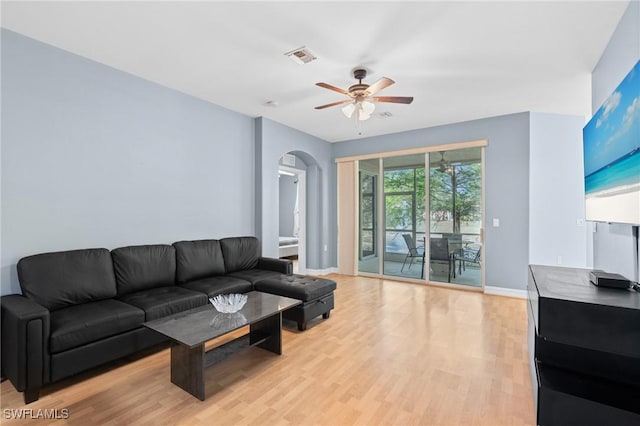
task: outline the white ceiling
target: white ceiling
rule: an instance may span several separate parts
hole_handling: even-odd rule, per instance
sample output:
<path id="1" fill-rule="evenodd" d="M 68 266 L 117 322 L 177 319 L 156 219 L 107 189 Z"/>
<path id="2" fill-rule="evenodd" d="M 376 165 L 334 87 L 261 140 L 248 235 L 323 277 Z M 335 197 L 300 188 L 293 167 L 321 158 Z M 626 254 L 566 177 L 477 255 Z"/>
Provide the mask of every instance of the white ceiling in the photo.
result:
<path id="1" fill-rule="evenodd" d="M 263 116 L 332 142 L 524 111 L 549 112 L 591 116 L 590 74 L 629 2 L 517 2 L 183 2 L 2 2 L 2 26 L 14 31 L 252 117 Z M 378 104 L 375 112 L 391 112 L 391 118 L 375 116 L 356 129 L 353 121 L 345 118 L 338 107 L 315 111 L 315 106 L 343 99 L 341 94 L 314 86 L 319 80 L 343 88 L 355 83 L 350 70 L 359 65 L 369 69 L 368 84 L 385 75 L 397 82 L 379 95 L 415 97 L 412 105 Z M 319 59 L 306 65 L 298 65 L 282 54 L 302 46 L 310 48 Z M 269 101 L 277 101 L 278 107 L 264 105 Z"/>

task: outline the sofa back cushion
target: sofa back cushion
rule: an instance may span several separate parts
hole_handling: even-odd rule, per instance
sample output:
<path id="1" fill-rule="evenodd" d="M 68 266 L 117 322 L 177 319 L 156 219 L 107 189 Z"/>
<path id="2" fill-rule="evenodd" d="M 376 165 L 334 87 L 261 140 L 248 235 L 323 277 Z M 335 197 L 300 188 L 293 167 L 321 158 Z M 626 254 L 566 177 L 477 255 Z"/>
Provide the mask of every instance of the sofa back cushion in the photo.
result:
<path id="1" fill-rule="evenodd" d="M 175 242 L 173 245 L 176 251 L 176 279 L 178 283 L 185 283 L 185 282 L 217 275 L 221 275 L 225 273 L 225 265 L 221 246 L 219 240 L 198 240 L 196 241 L 185 241 Z"/>
<path id="2" fill-rule="evenodd" d="M 116 297 L 116 284 L 111 257 L 108 250 L 103 248 L 99 248 L 39 254 L 20 259 L 17 265 L 18 276 L 23 295 L 35 301 L 46 308 L 53 311 L 67 306 Z"/>
<path id="3" fill-rule="evenodd" d="M 256 268 L 261 251 L 258 239 L 254 237 L 234 237 L 221 239 L 220 242 L 224 258 L 225 269 L 227 273 Z"/>
<path id="4" fill-rule="evenodd" d="M 111 251 L 117 284 L 117 292 L 119 296 L 151 288 L 170 286 L 175 284 L 176 263 L 175 258 L 175 248 L 169 245 L 144 245 L 140 246 L 129 246 L 115 249 Z"/>

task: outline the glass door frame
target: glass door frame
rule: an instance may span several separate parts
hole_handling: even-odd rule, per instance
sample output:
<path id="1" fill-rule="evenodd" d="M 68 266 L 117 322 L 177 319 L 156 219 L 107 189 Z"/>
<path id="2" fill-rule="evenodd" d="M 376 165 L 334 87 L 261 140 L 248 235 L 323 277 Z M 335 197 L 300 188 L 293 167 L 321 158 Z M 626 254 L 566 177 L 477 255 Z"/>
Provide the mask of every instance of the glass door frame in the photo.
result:
<path id="1" fill-rule="evenodd" d="M 457 147 L 449 149 L 441 149 L 437 153 L 445 153 L 449 152 L 475 148 L 479 149 L 479 161 L 472 161 L 466 160 L 449 163 L 455 174 L 456 167 L 462 167 L 474 164 L 480 164 L 480 170 L 479 219 L 480 226 L 478 234 L 470 232 L 464 233 L 453 224 L 451 231 L 446 231 L 440 230 L 436 232 L 432 231 L 431 207 L 429 204 L 431 200 L 431 186 L 429 180 L 431 173 L 431 163 L 429 167 L 430 172 L 426 174 L 427 181 L 426 184 L 428 189 L 427 194 L 426 206 L 428 209 L 429 219 L 429 223 L 427 227 L 429 239 L 433 233 L 434 234 L 443 236 L 448 234 L 448 238 L 453 235 L 458 235 L 459 237 L 457 244 L 461 253 L 468 244 L 479 245 L 480 255 L 479 263 L 480 269 L 480 281 L 477 286 L 472 280 L 465 284 L 452 282 L 434 281 L 427 279 L 428 282 L 435 285 L 440 285 L 451 286 L 468 290 L 477 290 L 484 291 L 485 283 L 485 260 L 486 258 L 485 229 L 484 225 L 485 221 L 485 146 L 465 147 Z M 473 236 L 477 236 L 477 242 L 463 241 L 462 235 Z M 457 192 L 452 192 L 452 202 L 451 209 L 455 210 Z M 430 261 L 431 257 L 429 251 L 430 250 L 425 241 L 425 252 L 428 253 L 426 258 Z M 454 279 L 456 274 L 456 265 L 454 260 L 453 265 L 454 270 L 452 272 Z M 452 191 L 456 191 L 456 188 L 452 177 Z M 456 215 L 454 212 L 451 217 L 455 220 Z"/>
<path id="2" fill-rule="evenodd" d="M 360 271 L 360 264 L 359 257 L 360 253 L 361 229 L 361 215 L 360 211 L 362 198 L 360 194 L 361 185 L 360 172 L 374 174 L 365 170 L 360 167 L 360 161 L 356 161 L 357 191 L 358 197 L 356 209 L 358 210 L 356 216 L 358 220 L 357 225 L 357 237 L 355 243 L 356 256 L 355 275 L 378 278 L 383 277 L 382 273 L 384 246 L 384 237 L 380 231 L 381 224 L 384 222 L 384 201 L 383 196 L 384 189 L 382 163 L 381 159 L 377 156 L 372 156 L 368 158 L 363 158 L 360 160 L 378 160 L 378 166 L 377 183 L 375 186 L 374 202 L 376 210 L 376 223 L 373 225 L 377 228 L 374 233 L 377 250 L 378 263 L 377 272 L 372 272 Z"/>
<path id="3" fill-rule="evenodd" d="M 384 249 L 382 264 L 383 268 L 382 273 L 385 277 L 395 277 L 424 280 L 418 276 L 412 277 L 411 266 L 415 263 L 416 257 L 412 256 L 408 257 L 407 250 L 410 250 L 408 243 L 404 241 L 404 234 L 410 234 L 416 247 L 420 247 L 420 242 L 417 238 L 417 234 L 424 234 L 423 227 L 427 225 L 423 220 L 420 228 L 421 221 L 418 214 L 421 210 L 420 205 L 424 206 L 424 200 L 419 199 L 420 189 L 424 190 L 424 179 L 419 177 L 421 169 L 423 176 L 426 170 L 426 156 L 422 154 L 394 157 L 404 164 L 386 165 L 384 161 L 389 158 L 382 158 L 383 178 L 383 189 L 384 225 L 382 230 L 384 241 L 383 245 Z M 395 227 L 389 223 L 388 200 L 394 197 L 398 199 L 404 199 L 411 207 L 403 212 L 402 218 L 409 218 L 410 222 L 407 228 L 405 220 L 401 227 Z M 388 251 L 389 243 L 397 237 L 405 249 L 400 253 L 396 251 Z M 410 183 L 406 180 L 401 179 L 402 185 L 393 189 L 387 187 L 387 177 L 391 184 L 395 179 L 402 175 L 410 177 Z M 403 265 L 399 272 L 393 273 L 395 267 L 390 265 L 401 261 Z M 407 272 L 403 273 L 407 259 L 409 260 Z M 422 265 L 417 262 L 416 266 L 422 270 Z M 416 163 L 416 158 L 420 159 Z"/>
<path id="4" fill-rule="evenodd" d="M 378 238 L 377 239 L 379 218 L 378 213 L 378 194 L 377 189 L 379 185 L 379 177 L 371 172 L 358 168 L 358 180 L 359 188 L 358 195 L 359 199 L 358 206 L 358 259 L 365 259 L 375 257 L 379 251 Z M 368 177 L 372 178 L 372 189 L 373 191 L 370 196 L 373 209 L 372 210 L 372 227 L 371 229 L 363 227 L 363 214 L 361 206 L 363 205 L 363 200 L 365 195 L 362 191 L 362 180 L 365 175 Z M 363 256 L 363 240 L 362 231 L 364 230 L 371 231 L 373 239 L 373 253 L 367 256 Z"/>
<path id="5" fill-rule="evenodd" d="M 486 183 L 485 174 L 486 163 L 485 158 L 485 148 L 488 144 L 486 140 L 474 141 L 395 151 L 378 153 L 353 157 L 337 158 L 336 162 L 349 161 L 355 161 L 357 174 L 356 185 L 360 186 L 359 172 L 360 172 L 359 160 L 367 160 L 378 159 L 379 171 L 376 191 L 377 197 L 377 225 L 378 225 L 376 242 L 378 249 L 378 273 L 365 272 L 359 271 L 357 264 L 355 270 L 356 275 L 362 276 L 446 287 L 483 292 L 486 284 L 485 279 L 486 267 L 485 260 L 487 255 L 485 236 Z M 481 285 L 477 287 L 461 284 L 437 282 L 429 280 L 428 267 L 428 260 L 430 256 L 430 247 L 426 242 L 430 239 L 431 231 L 427 221 L 425 228 L 425 271 L 423 279 L 418 279 L 384 274 L 384 257 L 380 252 L 385 245 L 386 227 L 386 219 L 384 215 L 384 169 L 383 162 L 385 158 L 416 154 L 425 154 L 425 212 L 430 212 L 429 197 L 429 174 L 430 154 L 475 147 L 480 147 L 481 181 L 480 221 L 481 225 L 479 238 L 483 250 L 480 261 L 481 277 Z M 360 235 L 354 242 L 354 252 L 359 255 L 360 251 Z M 358 195 L 357 215 L 360 219 L 360 199 Z M 360 224 L 358 219 L 358 230 Z M 413 208 L 416 209 L 415 202 Z"/>

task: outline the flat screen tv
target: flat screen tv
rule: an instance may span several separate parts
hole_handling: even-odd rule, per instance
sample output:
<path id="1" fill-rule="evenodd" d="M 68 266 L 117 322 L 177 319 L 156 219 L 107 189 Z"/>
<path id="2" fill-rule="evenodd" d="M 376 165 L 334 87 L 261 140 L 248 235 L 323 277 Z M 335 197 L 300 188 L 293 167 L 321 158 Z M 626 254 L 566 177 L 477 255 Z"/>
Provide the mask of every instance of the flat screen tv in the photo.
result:
<path id="1" fill-rule="evenodd" d="M 583 130 L 584 154 L 585 214 L 586 220 L 613 223 L 640 224 L 640 62 L 639 60 L 624 79 L 593 116 Z"/>

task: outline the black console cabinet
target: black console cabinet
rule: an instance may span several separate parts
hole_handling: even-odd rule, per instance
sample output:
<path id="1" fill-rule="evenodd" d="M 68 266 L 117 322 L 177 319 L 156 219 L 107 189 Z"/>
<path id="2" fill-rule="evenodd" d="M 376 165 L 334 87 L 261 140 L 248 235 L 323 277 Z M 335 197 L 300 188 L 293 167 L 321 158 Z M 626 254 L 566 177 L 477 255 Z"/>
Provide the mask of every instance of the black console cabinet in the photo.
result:
<path id="1" fill-rule="evenodd" d="M 529 269 L 528 292 L 528 339 L 531 374 L 538 424 L 542 426 L 562 425 L 640 425 L 640 293 L 632 291 L 597 287 L 589 282 L 589 270 L 570 268 L 531 265 Z"/>

